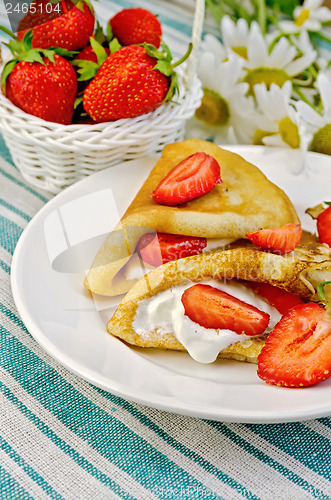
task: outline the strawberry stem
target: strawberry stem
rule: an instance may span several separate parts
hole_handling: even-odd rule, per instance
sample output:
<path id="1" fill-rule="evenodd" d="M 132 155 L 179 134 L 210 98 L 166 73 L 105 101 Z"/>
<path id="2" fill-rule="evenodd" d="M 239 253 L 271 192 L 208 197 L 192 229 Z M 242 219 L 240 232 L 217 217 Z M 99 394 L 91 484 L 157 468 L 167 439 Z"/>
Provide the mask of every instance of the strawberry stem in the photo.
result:
<path id="1" fill-rule="evenodd" d="M 189 57 L 191 53 L 193 48 L 193 44 L 190 42 L 187 50 L 183 57 L 177 61 L 173 64 L 172 63 L 172 68 L 174 68 L 178 66 L 184 62 Z"/>

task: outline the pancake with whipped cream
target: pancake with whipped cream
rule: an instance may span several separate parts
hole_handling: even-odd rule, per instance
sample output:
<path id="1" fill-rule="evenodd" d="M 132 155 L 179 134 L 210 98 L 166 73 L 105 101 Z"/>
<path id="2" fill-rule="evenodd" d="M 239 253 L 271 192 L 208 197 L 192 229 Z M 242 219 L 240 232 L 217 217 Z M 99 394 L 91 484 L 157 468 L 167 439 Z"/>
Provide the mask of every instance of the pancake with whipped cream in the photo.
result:
<path id="1" fill-rule="evenodd" d="M 303 300 L 318 300 L 316 292 L 317 285 L 322 281 L 331 280 L 331 251 L 329 247 L 319 244 L 306 234 L 301 244 L 292 252 L 284 256 L 265 252 L 249 247 L 241 247 L 214 253 L 203 254 L 170 262 L 152 270 L 135 284 L 123 299 L 107 326 L 108 332 L 130 344 L 142 347 L 152 347 L 184 351 L 188 351 L 197 361 L 210 362 L 217 357 L 233 359 L 255 363 L 269 332 L 280 317 L 278 313 L 244 286 L 233 279 L 268 283 L 300 296 Z M 230 331 L 215 330 L 202 328 L 184 315 L 181 299 L 183 291 L 196 283 L 209 284 L 261 309 L 270 314 L 269 326 L 262 335 L 247 338 Z"/>
<path id="2" fill-rule="evenodd" d="M 268 179 L 259 169 L 236 154 L 221 148 L 212 143 L 195 139 L 189 139 L 183 142 L 170 144 L 164 147 L 162 155 L 122 218 L 119 226 L 109 235 L 97 254 L 85 280 L 85 287 L 95 294 L 112 296 L 124 293 L 132 286 L 135 280 L 116 279 L 116 275 L 129 261 L 142 234 L 152 230 L 163 233 L 191 236 L 205 237 L 211 240 L 220 239 L 230 241 L 245 237 L 246 233 L 264 228 L 279 227 L 285 224 L 299 222 L 295 209 L 286 194 Z M 216 184 L 210 192 L 192 200 L 175 206 L 160 205 L 152 199 L 152 193 L 158 185 L 181 161 L 197 152 L 203 152 L 215 158 L 220 166 L 222 182 Z"/>

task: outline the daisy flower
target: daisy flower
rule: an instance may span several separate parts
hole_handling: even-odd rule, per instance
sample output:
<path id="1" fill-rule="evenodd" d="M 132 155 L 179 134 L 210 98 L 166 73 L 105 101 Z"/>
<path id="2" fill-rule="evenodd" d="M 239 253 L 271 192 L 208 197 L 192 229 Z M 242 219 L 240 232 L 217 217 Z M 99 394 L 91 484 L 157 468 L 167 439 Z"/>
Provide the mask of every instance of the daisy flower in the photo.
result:
<path id="1" fill-rule="evenodd" d="M 305 142 L 302 140 L 303 130 L 300 130 L 299 121 L 299 116 L 291 103 L 292 86 L 290 81 L 286 81 L 281 89 L 277 84 L 272 83 L 269 91 L 264 83 L 255 86 L 255 96 L 258 113 L 258 123 L 260 128 L 256 131 L 254 139 L 255 144 L 262 144 L 295 149 L 301 148 Z"/>
<path id="2" fill-rule="evenodd" d="M 272 83 L 269 91 L 264 84 L 259 84 L 255 86 L 255 97 L 259 114 L 258 119 L 258 128 L 254 136 L 253 143 L 263 145 L 289 148 L 296 151 L 296 153 L 291 160 L 291 167 L 292 173 L 299 173 L 304 166 L 305 154 L 308 148 L 311 137 L 306 131 L 305 127 L 300 124 L 299 115 L 293 107 L 291 98 L 292 90 L 291 81 L 286 81 L 282 88 Z"/>
<path id="3" fill-rule="evenodd" d="M 233 55 L 229 57 L 226 61 L 220 62 L 214 53 L 206 52 L 201 55 L 199 67 L 199 74 L 204 92 L 201 105 L 195 113 L 195 118 L 189 121 L 187 128 L 187 136 L 196 137 L 211 140 L 217 143 L 251 143 L 255 128 L 254 113 L 254 102 L 252 96 L 246 97 L 249 88 L 248 84 L 241 81 L 243 59 Z"/>
<path id="4" fill-rule="evenodd" d="M 268 89 L 272 83 L 276 83 L 278 86 L 282 86 L 286 81 L 298 76 L 316 60 L 316 53 L 312 48 L 301 56 L 297 48 L 293 45 L 284 37 L 275 43 L 270 53 L 267 41 L 260 32 L 256 32 L 252 37 L 248 46 L 248 58 L 244 66 L 247 71 L 245 81 L 249 83 L 251 91 L 254 92 L 254 85 L 260 83 L 265 83 Z"/>
<path id="5" fill-rule="evenodd" d="M 245 59 L 247 59 L 248 46 L 252 37 L 256 32 L 260 32 L 260 28 L 257 22 L 255 21 L 252 22 L 250 27 L 245 19 L 241 18 L 235 23 L 229 16 L 225 15 L 221 21 L 221 34 L 224 45 L 227 49 L 232 51 Z"/>
<path id="6" fill-rule="evenodd" d="M 298 32 L 302 30 L 306 30 L 312 32 L 318 32 L 322 29 L 322 24 L 331 20 L 331 11 L 325 6 L 323 6 L 323 0 L 304 0 L 303 5 L 295 7 L 293 14 L 293 21 L 289 20 L 284 20 L 279 23 L 279 28 L 285 32 Z"/>
<path id="7" fill-rule="evenodd" d="M 312 140 L 309 149 L 313 151 L 326 154 L 331 155 L 331 72 L 319 73 L 315 84 L 320 94 L 322 108 L 321 113 L 317 112 L 310 106 L 303 101 L 299 101 L 296 103 L 296 107 L 301 118 L 307 129 L 312 135 Z"/>

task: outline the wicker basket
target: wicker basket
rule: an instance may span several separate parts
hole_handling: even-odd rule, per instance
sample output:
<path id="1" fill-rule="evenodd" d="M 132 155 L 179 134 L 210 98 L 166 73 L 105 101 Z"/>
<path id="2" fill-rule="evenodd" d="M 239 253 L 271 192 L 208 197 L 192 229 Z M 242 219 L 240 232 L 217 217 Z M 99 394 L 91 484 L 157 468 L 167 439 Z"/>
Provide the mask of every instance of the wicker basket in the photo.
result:
<path id="1" fill-rule="evenodd" d="M 0 95 L 0 130 L 14 162 L 26 180 L 38 187 L 55 193 L 86 176 L 125 160 L 139 158 L 160 152 L 165 144 L 183 139 L 186 120 L 192 117 L 195 111 L 200 104 L 202 96 L 201 84 L 196 74 L 196 62 L 204 15 L 204 0 L 197 0 L 192 37 L 193 51 L 187 63 L 178 69 L 179 88 L 180 88 L 178 103 L 165 103 L 153 112 L 133 119 L 124 119 L 111 122 L 88 125 L 62 125 L 46 121 L 23 112 L 2 95 Z"/>

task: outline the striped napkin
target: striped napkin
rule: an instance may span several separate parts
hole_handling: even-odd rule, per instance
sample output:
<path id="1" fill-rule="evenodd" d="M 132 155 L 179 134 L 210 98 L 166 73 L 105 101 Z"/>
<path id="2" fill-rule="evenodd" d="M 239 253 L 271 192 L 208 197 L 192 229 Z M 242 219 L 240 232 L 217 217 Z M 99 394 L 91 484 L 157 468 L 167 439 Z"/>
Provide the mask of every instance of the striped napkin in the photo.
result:
<path id="1" fill-rule="evenodd" d="M 14 305 L 10 285 L 11 260 L 17 242 L 25 227 L 37 211 L 50 199 L 50 195 L 27 184 L 13 165 L 8 151 L 0 137 L 0 499 L 81 499 L 92 500 L 117 499 L 241 499 L 282 500 L 331 499 L 331 418 L 322 418 L 306 422 L 283 424 L 228 424 L 176 415 L 132 403 L 97 388 L 77 377 L 54 361 L 33 339 L 20 318 Z M 192 14 L 181 7 L 167 2 L 140 0 L 139 5 L 154 10 L 166 26 L 166 36 L 178 54 L 184 53 L 189 36 Z M 135 1 L 121 0 L 117 2 L 99 2 L 96 7 L 105 20 L 123 6 L 138 5 Z M 2 11 L 1 23 L 7 23 Z"/>

